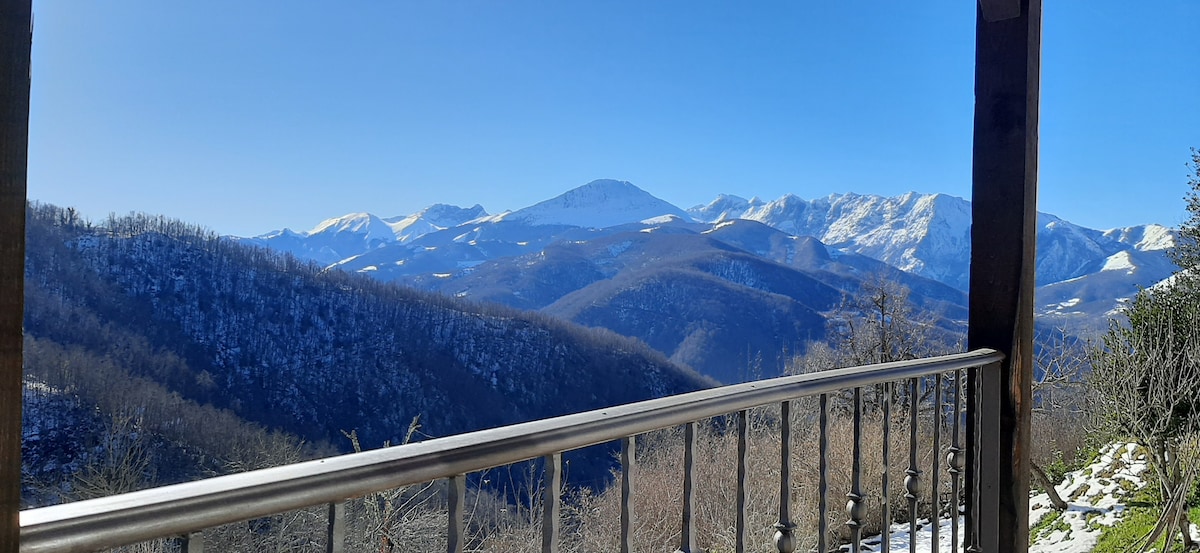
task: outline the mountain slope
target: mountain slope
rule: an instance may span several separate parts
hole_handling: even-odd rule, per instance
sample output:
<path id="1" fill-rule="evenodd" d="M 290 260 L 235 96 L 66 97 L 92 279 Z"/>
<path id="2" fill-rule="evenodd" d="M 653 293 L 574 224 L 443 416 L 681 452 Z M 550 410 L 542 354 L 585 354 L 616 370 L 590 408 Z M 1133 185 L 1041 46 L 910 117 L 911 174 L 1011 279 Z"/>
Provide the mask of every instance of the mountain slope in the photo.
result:
<path id="1" fill-rule="evenodd" d="M 841 297 L 838 291 L 801 275 L 744 254 L 704 255 L 620 274 L 616 278 L 601 280 L 564 296 L 543 311 L 585 325 L 603 327 L 624 335 L 637 337 L 677 362 L 687 364 L 722 382 L 731 383 L 781 375 L 788 356 L 802 350 L 807 342 L 825 337 L 825 320 L 818 311 L 832 308 Z"/>
<path id="2" fill-rule="evenodd" d="M 144 374 L 186 397 L 228 408 L 244 418 L 314 439 L 341 443 L 341 431 L 356 429 L 364 445 L 400 440 L 414 416 L 420 415 L 425 433 L 443 435 L 677 393 L 709 385 L 710 381 L 671 363 L 636 341 L 563 323 L 544 316 L 470 304 L 383 284 L 366 277 L 322 269 L 289 256 L 237 244 L 177 221 L 145 216 L 112 219 L 103 227 L 67 225 L 57 207 L 33 205 L 29 211 L 28 315 L 25 327 L 30 336 L 80 348 L 107 341 L 103 334 L 81 334 L 77 320 L 95 320 L 142 337 L 150 351 L 168 351 L 182 363 L 142 367 Z"/>
<path id="3" fill-rule="evenodd" d="M 839 306 L 844 295 L 857 294 L 865 282 L 882 275 L 910 288 L 917 308 L 929 311 L 953 327 L 953 319 L 965 319 L 965 294 L 942 284 L 903 272 L 878 261 L 852 254 L 832 253 L 815 239 L 793 237 L 759 223 L 741 220 L 728 221 L 709 231 L 695 232 L 690 225 L 654 226 L 599 236 L 589 240 L 558 241 L 538 252 L 488 261 L 457 272 L 410 278 L 406 282 L 449 295 L 543 312 L 590 326 L 597 326 L 640 339 L 677 362 L 685 363 L 723 382 L 738 382 L 750 377 L 778 375 L 788 356 L 803 349 L 805 342 L 825 336 L 824 314 Z M 746 370 L 751 363 L 759 366 L 751 372 Z"/>

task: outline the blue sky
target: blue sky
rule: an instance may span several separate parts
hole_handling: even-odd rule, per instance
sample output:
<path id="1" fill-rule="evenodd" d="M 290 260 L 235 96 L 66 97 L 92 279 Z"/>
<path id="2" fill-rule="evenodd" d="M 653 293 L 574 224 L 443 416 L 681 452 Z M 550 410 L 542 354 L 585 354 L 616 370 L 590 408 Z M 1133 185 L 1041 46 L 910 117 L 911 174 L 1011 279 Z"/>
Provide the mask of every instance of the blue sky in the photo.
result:
<path id="1" fill-rule="evenodd" d="M 28 197 L 78 208 L 93 218 L 136 210 L 173 216 L 231 234 L 252 235 L 283 227 L 305 230 L 324 218 L 362 210 L 385 216 L 411 213 L 431 203 L 482 204 L 491 212 L 520 208 L 597 178 L 624 179 L 684 208 L 726 193 L 771 199 L 789 192 L 807 198 L 843 192 L 895 195 L 911 190 L 969 196 L 973 69 L 974 1 L 889 2 L 529 1 L 412 1 L 336 3 L 303 1 L 69 2 L 36 0 Z M 1182 221 L 1189 148 L 1200 145 L 1200 1 L 1168 0 L 1132 7 L 1127 1 L 1047 1 L 1044 22 L 1040 209 L 1097 228 Z"/>

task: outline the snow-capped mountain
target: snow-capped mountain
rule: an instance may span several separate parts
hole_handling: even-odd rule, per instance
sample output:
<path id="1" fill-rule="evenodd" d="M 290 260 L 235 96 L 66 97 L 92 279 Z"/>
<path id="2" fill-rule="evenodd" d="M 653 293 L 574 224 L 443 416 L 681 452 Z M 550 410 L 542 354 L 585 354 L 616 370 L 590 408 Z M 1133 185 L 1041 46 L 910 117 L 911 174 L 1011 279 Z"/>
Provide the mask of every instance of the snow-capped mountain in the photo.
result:
<path id="1" fill-rule="evenodd" d="M 597 180 L 523 209 L 490 216 L 478 205 L 468 209 L 438 204 L 411 216 L 380 219 L 368 214 L 353 214 L 325 221 L 305 234 L 286 229 L 248 240 L 351 272 L 367 272 L 380 279 L 429 284 L 432 278 L 446 278 L 484 263 L 527 255 L 564 241 L 592 241 L 621 232 L 715 233 L 736 238 L 731 243 L 772 261 L 799 268 L 806 267 L 803 244 L 788 237 L 813 237 L 832 253 L 860 254 L 903 270 L 965 291 L 969 283 L 971 204 L 968 200 L 943 194 L 909 193 L 894 197 L 848 193 L 807 200 L 791 194 L 769 201 L 723 194 L 710 203 L 684 211 L 625 181 Z M 1038 312 L 1054 317 L 1082 317 L 1103 320 L 1119 302 L 1169 276 L 1174 269 L 1164 252 L 1175 243 L 1176 232 L 1160 225 L 1146 225 L 1101 231 L 1082 227 L 1049 214 L 1038 213 Z M 728 227 L 737 220 L 760 223 L 779 232 L 778 236 L 744 227 Z"/>
<path id="2" fill-rule="evenodd" d="M 714 223 L 725 219 L 738 218 L 758 221 L 793 235 L 809 235 L 834 248 L 875 258 L 897 267 L 965 290 L 969 283 L 971 205 L 969 201 L 948 195 L 910 193 L 896 197 L 852 194 L 834 194 L 808 201 L 792 195 L 756 205 L 747 201 L 740 210 L 735 197 L 721 196 L 709 204 L 688 209 L 693 218 Z M 1082 227 L 1045 213 L 1039 213 L 1037 275 L 1039 286 L 1075 279 L 1096 271 L 1108 257 L 1123 251 L 1149 252 L 1133 258 L 1146 261 L 1163 257 L 1163 251 L 1174 243 L 1174 232 L 1158 224 L 1101 231 Z M 1161 263 L 1152 261 L 1143 274 L 1138 274 L 1127 295 L 1168 275 Z"/>
<path id="3" fill-rule="evenodd" d="M 696 220 L 710 222 L 718 222 L 728 219 L 736 219 L 752 209 L 760 207 L 763 202 L 757 197 L 747 200 L 735 195 L 722 194 L 708 204 L 695 206 L 686 211 Z"/>
<path id="4" fill-rule="evenodd" d="M 469 221 L 489 215 L 480 204 L 476 204 L 468 209 L 447 204 L 434 204 L 414 214 L 406 216 L 389 218 L 384 220 L 390 228 L 396 241 L 402 243 L 410 241 L 424 235 L 460 225 Z"/>
<path id="5" fill-rule="evenodd" d="M 959 261 L 969 252 L 970 204 L 964 200 L 941 194 L 926 195 L 910 193 L 897 197 L 850 194 L 836 194 L 808 201 L 790 194 L 769 202 L 747 202 L 745 210 L 721 209 L 722 219 L 738 218 L 757 221 L 793 235 L 814 237 L 831 247 L 876 258 L 897 267 L 962 289 L 966 288 L 967 266 Z M 714 202 L 688 210 L 699 220 L 716 205 L 728 202 L 728 197 L 718 197 Z"/>
<path id="6" fill-rule="evenodd" d="M 604 228 L 651 219 L 667 215 L 689 222 L 692 218 L 681 209 L 648 193 L 628 182 L 600 178 L 558 196 L 519 210 L 498 215 L 487 219 L 491 222 L 505 221 L 522 223 L 533 226 L 548 225 L 567 225 L 588 228 Z"/>
<path id="7" fill-rule="evenodd" d="M 487 216 L 487 212 L 478 203 L 469 209 L 445 204 L 435 204 L 413 214 L 382 219 L 370 213 L 354 213 L 324 220 L 307 232 L 295 232 L 287 228 L 250 238 L 239 239 L 244 242 L 291 253 L 303 259 L 309 259 L 325 265 L 333 265 L 386 245 L 411 241 L 424 235 L 460 225 L 468 221 Z"/>
<path id="8" fill-rule="evenodd" d="M 324 220 L 305 234 L 311 237 L 324 236 L 329 237 L 340 236 L 356 236 L 367 242 L 390 240 L 394 237 L 392 230 L 384 221 L 373 215 L 365 212 L 361 213 L 354 213 L 339 217 Z"/>

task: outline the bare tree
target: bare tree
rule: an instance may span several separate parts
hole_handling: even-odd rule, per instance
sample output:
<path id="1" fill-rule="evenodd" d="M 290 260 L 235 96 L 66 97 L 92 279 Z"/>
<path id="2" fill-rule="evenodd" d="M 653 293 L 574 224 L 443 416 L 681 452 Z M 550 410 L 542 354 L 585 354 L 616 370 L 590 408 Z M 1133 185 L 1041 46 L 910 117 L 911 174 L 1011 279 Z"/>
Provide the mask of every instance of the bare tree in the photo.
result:
<path id="1" fill-rule="evenodd" d="M 1113 323 L 1101 346 L 1093 352 L 1090 385 L 1094 404 L 1114 434 L 1129 437 L 1147 450 L 1152 466 L 1159 481 L 1164 510 L 1154 529 L 1141 543 L 1143 551 L 1166 533 L 1168 538 L 1177 530 L 1185 548 L 1196 547 L 1189 530 L 1187 497 L 1200 469 L 1200 358 L 1200 308 L 1196 304 L 1195 289 L 1189 286 L 1140 293 L 1126 310 L 1128 325 Z"/>
<path id="2" fill-rule="evenodd" d="M 1035 339 L 1037 346 L 1035 354 L 1035 379 L 1032 385 L 1034 404 L 1032 411 L 1033 429 L 1031 460 L 1031 475 L 1045 491 L 1054 509 L 1066 510 L 1069 506 L 1056 490 L 1055 483 L 1043 468 L 1046 463 L 1060 456 L 1065 460 L 1079 450 L 1086 435 L 1084 400 L 1086 389 L 1085 377 L 1089 369 L 1086 347 L 1083 341 L 1061 326 L 1039 334 Z"/>
<path id="3" fill-rule="evenodd" d="M 874 275 L 864 280 L 857 294 L 845 296 L 840 306 L 827 317 L 826 342 L 808 342 L 804 353 L 793 358 L 788 362 L 787 373 L 801 374 L 837 368 L 909 360 L 961 351 L 963 337 L 938 326 L 935 314 L 915 309 L 910 300 L 908 288 L 882 275 Z M 870 386 L 864 398 L 864 404 L 872 412 L 883 404 L 884 385 Z M 891 387 L 891 398 L 894 404 L 902 407 L 907 404 L 901 401 L 907 387 Z M 924 393 L 931 394 L 934 387 L 927 386 Z"/>
<path id="4" fill-rule="evenodd" d="M 854 366 L 915 359 L 952 351 L 953 345 L 947 343 L 947 337 L 939 333 L 932 314 L 915 310 L 910 301 L 908 288 L 881 275 L 874 275 L 864 281 L 858 294 L 845 297 L 842 305 L 829 319 L 829 345 L 837 352 L 836 361 L 839 366 Z"/>

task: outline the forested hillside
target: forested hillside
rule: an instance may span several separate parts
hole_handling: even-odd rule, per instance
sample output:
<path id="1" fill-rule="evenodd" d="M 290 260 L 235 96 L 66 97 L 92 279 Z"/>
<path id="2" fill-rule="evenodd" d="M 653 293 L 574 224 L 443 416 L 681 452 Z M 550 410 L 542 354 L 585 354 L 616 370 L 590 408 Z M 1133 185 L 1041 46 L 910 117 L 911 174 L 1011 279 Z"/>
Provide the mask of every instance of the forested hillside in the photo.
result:
<path id="1" fill-rule="evenodd" d="M 355 430 L 364 446 L 401 441 L 414 417 L 421 417 L 421 432 L 438 436 L 628 402 L 701 388 L 711 383 L 634 340 L 507 308 L 476 305 L 379 282 L 366 277 L 318 267 L 288 255 L 234 243 L 195 226 L 159 217 L 132 215 L 91 225 L 70 210 L 33 203 L 28 210 L 28 239 L 26 332 L 31 345 L 27 373 L 52 390 L 75 392 L 98 365 L 120 367 L 128 377 L 113 389 L 157 386 L 167 397 L 222 409 L 234 416 L 316 441 L 348 446 L 341 432 Z M 135 392 L 112 392 L 131 402 L 145 401 Z M 94 396 L 83 403 L 104 403 Z"/>

